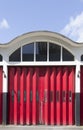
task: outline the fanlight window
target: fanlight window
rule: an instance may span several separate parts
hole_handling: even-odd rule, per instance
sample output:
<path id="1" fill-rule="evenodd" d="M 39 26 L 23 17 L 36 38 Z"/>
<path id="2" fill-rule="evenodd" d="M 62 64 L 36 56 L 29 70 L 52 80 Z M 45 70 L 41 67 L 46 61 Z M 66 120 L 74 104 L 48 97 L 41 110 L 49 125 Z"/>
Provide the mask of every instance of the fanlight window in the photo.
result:
<path id="1" fill-rule="evenodd" d="M 3 59 L 2 55 L 0 55 L 0 61 L 4 60 Z"/>
<path id="2" fill-rule="evenodd" d="M 74 56 L 66 49 L 65 48 L 53 43 L 41 42 L 35 42 L 37 43 L 33 43 L 27 44 L 18 49 L 9 56 L 9 61 L 23 61 L 25 62 L 38 61 L 36 62 L 41 61 L 39 62 L 44 61 L 50 61 L 48 62 L 57 61 L 62 61 L 60 60 L 65 61 L 74 61 Z"/>
<path id="3" fill-rule="evenodd" d="M 51 43 L 49 43 L 49 61 L 60 61 L 61 49 L 61 47 L 55 44 Z"/>
<path id="4" fill-rule="evenodd" d="M 36 61 L 47 61 L 47 43 L 45 42 L 40 42 L 36 43 Z"/>
<path id="5" fill-rule="evenodd" d="M 28 44 L 22 47 L 22 60 L 25 61 L 34 61 L 34 43 L 30 43 L 32 44 Z"/>
<path id="6" fill-rule="evenodd" d="M 9 56 L 9 61 L 21 61 L 21 48 L 18 49 Z"/>
<path id="7" fill-rule="evenodd" d="M 81 55 L 81 61 L 83 61 L 83 55 Z"/>
<path id="8" fill-rule="evenodd" d="M 64 48 L 62 50 L 62 60 L 65 61 L 74 61 L 74 57 L 69 51 Z"/>

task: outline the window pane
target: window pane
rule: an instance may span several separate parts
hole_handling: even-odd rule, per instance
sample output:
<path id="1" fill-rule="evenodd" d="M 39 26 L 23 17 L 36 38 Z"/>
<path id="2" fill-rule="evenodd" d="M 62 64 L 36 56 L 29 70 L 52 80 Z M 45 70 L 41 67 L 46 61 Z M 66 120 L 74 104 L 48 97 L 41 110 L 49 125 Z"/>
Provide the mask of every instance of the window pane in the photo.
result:
<path id="1" fill-rule="evenodd" d="M 21 61 L 21 48 L 18 49 L 9 56 L 9 61 Z"/>
<path id="2" fill-rule="evenodd" d="M 52 43 L 49 43 L 49 61 L 60 61 L 61 49 L 61 47 Z"/>
<path id="3" fill-rule="evenodd" d="M 68 51 L 64 48 L 63 47 L 62 53 L 62 57 L 63 61 L 74 61 L 74 56 Z"/>
<path id="4" fill-rule="evenodd" d="M 0 56 L 0 60 L 1 62 L 3 58 L 1 54 Z"/>
<path id="5" fill-rule="evenodd" d="M 47 43 L 45 42 L 40 42 L 36 43 L 36 61 L 47 61 Z"/>
<path id="6" fill-rule="evenodd" d="M 22 51 L 22 55 L 23 61 L 34 61 L 34 43 L 29 43 L 31 44 L 28 44 L 24 46 L 23 45 Z"/>
<path id="7" fill-rule="evenodd" d="M 83 61 L 83 55 L 81 55 L 81 61 Z"/>

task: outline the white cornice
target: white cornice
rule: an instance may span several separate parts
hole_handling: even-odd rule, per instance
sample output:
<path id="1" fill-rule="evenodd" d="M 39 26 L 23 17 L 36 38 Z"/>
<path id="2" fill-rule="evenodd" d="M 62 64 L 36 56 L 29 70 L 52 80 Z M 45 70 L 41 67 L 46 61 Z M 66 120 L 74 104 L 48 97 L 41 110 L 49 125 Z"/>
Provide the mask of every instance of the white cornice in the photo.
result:
<path id="1" fill-rule="evenodd" d="M 51 39 L 51 38 L 55 39 L 55 42 L 61 43 L 65 43 L 70 45 L 71 46 L 79 47 L 83 46 L 83 43 L 81 43 L 75 42 L 61 34 L 55 32 L 45 31 L 36 31 L 32 32 L 26 33 L 17 37 L 11 41 L 5 44 L 0 44 L 0 47 L 8 47 L 13 45 L 14 44 L 20 43 L 21 42 L 26 39 L 31 39 L 32 38 L 34 40 L 40 37 L 41 39 L 41 37 L 48 40 L 48 38 Z"/>

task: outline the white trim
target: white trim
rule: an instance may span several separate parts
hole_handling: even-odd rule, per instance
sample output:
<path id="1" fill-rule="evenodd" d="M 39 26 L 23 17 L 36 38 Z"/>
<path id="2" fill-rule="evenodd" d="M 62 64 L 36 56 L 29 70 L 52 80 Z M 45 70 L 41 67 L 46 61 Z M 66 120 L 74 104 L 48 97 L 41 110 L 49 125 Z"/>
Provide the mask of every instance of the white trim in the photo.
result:
<path id="1" fill-rule="evenodd" d="M 47 42 L 47 63 L 49 60 L 49 42 Z"/>
<path id="2" fill-rule="evenodd" d="M 34 42 L 34 61 L 33 62 L 37 61 L 36 60 L 36 42 Z"/>
<path id="3" fill-rule="evenodd" d="M 60 61 L 62 61 L 62 52 L 63 54 L 62 49 L 62 45 L 61 48 L 61 52 L 60 57 Z"/>
<path id="4" fill-rule="evenodd" d="M 72 61 L 71 63 L 70 61 L 66 62 L 61 61 L 59 62 L 49 62 L 51 61 L 47 62 L 46 61 L 40 62 L 41 61 L 37 62 L 39 61 L 34 62 L 36 61 L 32 62 L 8 62 L 7 65 L 9 66 L 13 66 L 11 65 L 15 66 L 19 66 L 17 65 L 22 66 L 22 65 L 25 66 L 45 66 L 43 65 L 48 66 L 76 66 L 77 63 Z"/>
<path id="5" fill-rule="evenodd" d="M 4 61 L 3 70 L 3 93 L 7 93 L 8 91 L 8 72 L 6 63 Z"/>
<path id="6" fill-rule="evenodd" d="M 80 77 L 81 79 L 80 74 L 80 69 L 81 65 L 80 67 L 79 62 L 76 66 L 76 68 L 75 73 L 76 71 L 75 78 L 75 93 L 80 93 Z"/>
<path id="7" fill-rule="evenodd" d="M 21 63 L 23 59 L 22 53 L 24 52 L 22 52 L 23 50 L 21 45 Z"/>

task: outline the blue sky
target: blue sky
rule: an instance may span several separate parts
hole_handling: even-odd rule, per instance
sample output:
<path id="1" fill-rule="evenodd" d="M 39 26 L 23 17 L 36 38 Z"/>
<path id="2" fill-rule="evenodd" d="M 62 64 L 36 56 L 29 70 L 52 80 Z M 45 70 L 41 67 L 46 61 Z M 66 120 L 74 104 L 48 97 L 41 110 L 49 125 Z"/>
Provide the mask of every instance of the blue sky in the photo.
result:
<path id="1" fill-rule="evenodd" d="M 6 43 L 10 41 L 14 38 L 20 35 L 28 32 L 42 30 L 46 30 L 61 33 L 75 41 L 82 42 L 83 42 L 83 4 L 83 0 L 0 0 L 0 43 Z"/>

